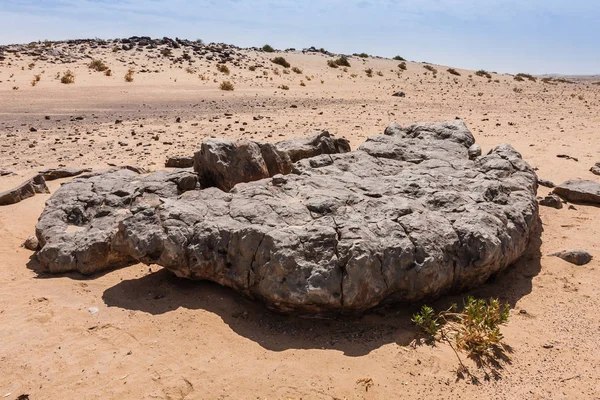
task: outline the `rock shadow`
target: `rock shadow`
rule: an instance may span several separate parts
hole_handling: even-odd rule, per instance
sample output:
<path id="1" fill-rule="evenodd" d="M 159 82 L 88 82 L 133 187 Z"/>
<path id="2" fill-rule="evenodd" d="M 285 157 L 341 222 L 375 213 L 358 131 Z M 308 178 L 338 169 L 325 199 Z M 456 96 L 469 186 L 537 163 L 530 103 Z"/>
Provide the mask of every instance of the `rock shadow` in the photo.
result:
<path id="1" fill-rule="evenodd" d="M 232 290 L 211 282 L 193 281 L 176 277 L 169 271 L 162 269 L 140 278 L 123 281 L 104 291 L 103 300 L 107 306 L 145 312 L 153 315 L 166 313 L 181 307 L 192 310 L 201 309 L 217 314 L 236 333 L 259 344 L 264 348 L 273 351 L 282 351 L 290 349 L 328 349 L 341 351 L 348 356 L 361 356 L 390 343 L 406 346 L 421 335 L 411 322 L 411 316 L 420 309 L 420 304 L 406 305 L 395 305 L 377 308 L 361 316 L 324 319 L 310 319 L 276 313 L 269 310 L 259 302 L 248 299 Z M 470 295 L 481 298 L 497 298 L 513 307 L 524 296 L 532 292 L 532 280 L 541 270 L 541 238 L 542 226 L 540 222 L 538 233 L 533 236 L 527 253 L 510 268 L 480 287 L 465 293 L 447 295 L 431 303 L 435 309 L 441 310 L 453 303 L 460 303 L 465 296 Z"/>

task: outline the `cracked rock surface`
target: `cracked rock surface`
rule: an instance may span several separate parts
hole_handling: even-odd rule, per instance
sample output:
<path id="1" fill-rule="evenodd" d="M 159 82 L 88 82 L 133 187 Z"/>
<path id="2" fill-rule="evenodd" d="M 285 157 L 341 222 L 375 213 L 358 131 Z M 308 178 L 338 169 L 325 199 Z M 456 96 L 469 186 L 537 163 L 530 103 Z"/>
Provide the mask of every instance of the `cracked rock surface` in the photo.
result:
<path id="1" fill-rule="evenodd" d="M 291 173 L 235 185 L 228 193 L 215 187 L 197 190 L 194 173 L 162 171 L 144 177 L 126 169 L 79 177 L 61 187 L 49 200 L 36 228 L 41 247 L 37 259 L 50 272 L 78 271 L 87 274 L 140 261 L 163 266 L 181 277 L 213 281 L 265 302 L 270 308 L 313 314 L 332 312 L 359 312 L 383 303 L 415 301 L 479 285 L 517 260 L 525 251 L 538 222 L 537 179 L 533 170 L 510 145 L 500 145 L 485 155 L 470 161 L 468 149 L 475 143 L 472 135 L 462 121 L 420 124 L 404 128 L 392 123 L 383 134 L 371 137 L 356 151 L 338 154 L 325 154 L 299 160 L 291 168 Z"/>

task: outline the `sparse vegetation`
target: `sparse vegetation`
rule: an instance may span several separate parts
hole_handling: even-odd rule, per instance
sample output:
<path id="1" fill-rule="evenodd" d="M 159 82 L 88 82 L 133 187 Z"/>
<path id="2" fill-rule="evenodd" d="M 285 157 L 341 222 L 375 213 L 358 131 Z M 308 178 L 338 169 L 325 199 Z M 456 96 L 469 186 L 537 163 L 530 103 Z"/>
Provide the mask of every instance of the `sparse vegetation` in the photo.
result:
<path id="1" fill-rule="evenodd" d="M 299 68 L 298 67 L 294 67 L 293 66 L 292 71 L 298 74 L 302 74 L 303 71 Z"/>
<path id="2" fill-rule="evenodd" d="M 220 90 L 227 91 L 233 91 L 234 89 L 234 84 L 229 81 L 223 81 L 222 83 L 221 81 L 220 87 L 219 85 Z"/>
<path id="3" fill-rule="evenodd" d="M 75 77 L 74 73 L 70 70 L 65 71 L 60 79 L 61 83 L 66 84 L 71 84 L 75 82 Z"/>
<path id="4" fill-rule="evenodd" d="M 448 70 L 447 68 L 447 72 L 453 75 L 457 76 L 461 76 L 461 75 L 457 70 L 453 68 L 449 68 Z"/>
<path id="5" fill-rule="evenodd" d="M 271 46 L 268 44 L 267 44 L 263 46 L 262 49 L 264 52 L 271 53 L 275 52 L 275 49 Z"/>
<path id="6" fill-rule="evenodd" d="M 256 66 L 252 65 L 253 66 L 249 66 L 248 69 L 252 72 L 256 71 Z"/>
<path id="7" fill-rule="evenodd" d="M 367 58 L 370 56 L 366 53 L 361 53 L 357 55 L 360 57 L 363 58 Z"/>
<path id="8" fill-rule="evenodd" d="M 514 87 L 513 90 L 516 93 L 522 93 L 523 89 L 518 87 Z"/>
<path id="9" fill-rule="evenodd" d="M 196 72 L 194 68 L 187 66 L 189 67 L 186 67 L 185 71 L 189 74 L 195 74 Z"/>
<path id="10" fill-rule="evenodd" d="M 367 77 L 372 77 L 373 75 L 373 70 L 372 68 L 368 68 L 366 69 L 365 70 L 366 75 L 367 73 Z"/>
<path id="11" fill-rule="evenodd" d="M 281 57 L 276 57 L 270 60 L 272 62 L 285 68 L 289 68 L 291 66 L 287 60 L 285 58 Z"/>
<path id="12" fill-rule="evenodd" d="M 283 84 L 277 87 L 280 89 L 285 90 L 289 90 L 289 86 Z"/>
<path id="13" fill-rule="evenodd" d="M 422 67 L 429 71 L 433 73 L 434 75 L 438 72 L 436 68 L 430 65 L 425 65 Z"/>
<path id="14" fill-rule="evenodd" d="M 402 61 L 407 61 L 404 58 L 398 55 L 394 57 L 393 56 L 393 60 Z"/>
<path id="15" fill-rule="evenodd" d="M 300 86 L 305 87 L 306 85 L 303 80 L 302 82 L 301 80 L 300 85 Z"/>
<path id="16" fill-rule="evenodd" d="M 332 68 L 338 68 L 338 66 L 335 62 L 335 60 L 327 60 L 327 65 Z"/>
<path id="17" fill-rule="evenodd" d="M 405 62 L 402 62 L 398 64 L 398 68 L 400 68 L 402 70 L 406 70 L 407 68 L 407 66 Z"/>
<path id="18" fill-rule="evenodd" d="M 134 80 L 134 76 L 135 70 L 132 68 L 130 68 L 126 74 L 124 78 L 126 82 L 133 82 Z"/>
<path id="19" fill-rule="evenodd" d="M 98 59 L 93 59 L 87 66 L 91 69 L 99 72 L 103 72 L 109 69 L 108 67 L 102 60 Z"/>
<path id="20" fill-rule="evenodd" d="M 383 72 L 382 71 L 378 71 L 377 74 L 379 76 L 383 77 Z"/>
<path id="21" fill-rule="evenodd" d="M 165 48 L 160 51 L 160 52 L 162 56 L 167 57 L 168 57 L 172 55 L 172 53 L 171 49 L 167 48 Z"/>
<path id="22" fill-rule="evenodd" d="M 475 75 L 482 77 L 486 77 L 486 78 L 490 79 L 492 78 L 491 74 L 484 70 L 479 70 L 475 72 Z"/>
<path id="23" fill-rule="evenodd" d="M 217 66 L 217 70 L 222 73 L 226 75 L 229 75 L 230 73 L 230 71 L 226 64 L 218 64 Z"/>
<path id="24" fill-rule="evenodd" d="M 461 366 L 458 374 L 465 373 L 470 374 L 459 356 L 458 351 L 466 352 L 469 357 L 480 361 L 484 359 L 493 360 L 505 351 L 502 343 L 503 337 L 499 327 L 507 322 L 510 314 L 509 305 L 502 304 L 496 299 L 485 300 L 468 297 L 464 303 L 462 310 L 458 310 L 457 304 L 452 305 L 448 310 L 437 313 L 431 307 L 424 305 L 420 311 L 412 317 L 412 321 L 427 335 L 429 340 L 433 342 L 437 341 L 448 343 L 455 352 Z"/>
<path id="25" fill-rule="evenodd" d="M 537 78 L 529 74 L 519 73 L 514 78 L 515 80 L 520 81 L 521 81 L 526 78 L 527 79 L 531 81 L 536 82 L 537 80 Z M 521 80 L 520 80 L 516 78 L 521 78 Z"/>
<path id="26" fill-rule="evenodd" d="M 334 59 L 334 63 L 338 66 L 349 67 L 351 67 L 351 66 L 346 56 L 343 55 L 341 56 L 335 60 Z"/>

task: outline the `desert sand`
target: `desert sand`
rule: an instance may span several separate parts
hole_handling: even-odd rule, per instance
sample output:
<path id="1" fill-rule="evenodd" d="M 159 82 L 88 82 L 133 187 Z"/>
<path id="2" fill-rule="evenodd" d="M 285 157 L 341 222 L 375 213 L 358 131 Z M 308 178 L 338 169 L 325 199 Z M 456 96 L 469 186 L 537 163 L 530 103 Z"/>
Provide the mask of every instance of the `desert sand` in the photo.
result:
<path id="1" fill-rule="evenodd" d="M 498 376 L 461 356 L 481 383 L 457 378 L 457 358 L 449 346 L 413 346 L 418 334 L 410 319 L 419 305 L 390 307 L 355 318 L 311 320 L 279 315 L 216 284 L 178 279 L 156 266 L 138 265 L 87 278 L 76 274 L 53 276 L 35 272 L 30 261 L 33 253 L 20 246 L 35 230 L 35 225 L 49 195 L 40 194 L 0 210 L 0 396 L 14 400 L 27 393 L 30 399 L 385 399 L 397 398 L 459 399 L 599 399 L 600 391 L 600 208 L 578 204 L 560 209 L 539 207 L 543 225 L 541 257 L 526 257 L 501 276 L 470 293 L 481 298 L 496 297 L 512 306 L 510 321 L 502 331 L 513 352 L 495 368 Z M 336 58 L 323 53 L 294 51 L 267 53 L 254 49 L 232 49 L 233 60 L 226 62 L 230 75 L 217 71 L 217 61 L 191 54 L 192 61 L 176 62 L 186 49 L 172 49 L 172 56 L 161 55 L 162 46 L 113 52 L 113 45 L 49 43 L 57 57 L 26 55 L 26 48 L 5 53 L 0 65 L 0 169 L 14 172 L 0 178 L 0 192 L 11 188 L 43 169 L 61 166 L 101 169 L 111 165 L 138 165 L 153 171 L 164 167 L 166 156 L 194 154 L 205 137 L 222 137 L 273 141 L 325 131 L 349 139 L 353 149 L 394 121 L 404 126 L 420 121 L 464 120 L 485 152 L 501 143 L 511 143 L 543 178 L 559 184 L 568 179 L 600 180 L 588 170 L 600 159 L 600 86 L 592 80 L 562 82 L 516 81 L 512 75 L 491 73 L 490 79 L 456 67 L 461 76 L 449 74 L 446 66 L 433 65 L 436 75 L 417 62 L 407 62 L 405 71 L 392 59 L 349 57 L 351 68 L 329 68 L 326 61 Z M 596 257 L 588 265 L 578 267 L 548 254 L 570 248 L 583 248 Z M 103 60 L 112 72 L 112 77 L 88 68 L 91 58 Z M 300 74 L 271 63 L 271 57 L 283 56 Z M 462 293 L 432 303 L 438 310 L 463 298 Z M 63 84 L 56 77 L 70 69 L 76 76 L 73 84 Z M 221 91 L 218 86 L 224 79 L 234 84 L 234 91 Z M 130 67 L 135 70 L 133 83 L 123 79 Z M 67 179 L 48 182 L 51 193 Z M 538 195 L 544 196 L 551 190 L 540 185 Z M 563 153 L 578 159 L 557 158 Z M 392 97 L 399 90 L 406 97 Z M 364 70 L 373 68 L 372 78 Z"/>

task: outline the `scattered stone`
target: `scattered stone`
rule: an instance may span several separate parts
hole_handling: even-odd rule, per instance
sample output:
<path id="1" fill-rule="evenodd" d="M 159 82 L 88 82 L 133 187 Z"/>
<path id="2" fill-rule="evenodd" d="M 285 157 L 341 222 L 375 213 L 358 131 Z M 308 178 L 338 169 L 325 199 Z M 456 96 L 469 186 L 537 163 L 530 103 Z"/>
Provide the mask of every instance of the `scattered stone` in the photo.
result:
<path id="1" fill-rule="evenodd" d="M 15 172 L 8 170 L 4 169 L 0 169 L 0 176 L 4 176 L 11 175 Z"/>
<path id="2" fill-rule="evenodd" d="M 394 97 L 405 97 L 405 93 L 401 91 L 397 92 L 396 92 L 391 95 Z"/>
<path id="3" fill-rule="evenodd" d="M 570 160 L 574 160 L 574 161 L 578 162 L 578 158 L 572 157 L 568 155 L 564 154 L 560 154 L 556 156 L 559 158 L 562 158 Z"/>
<path id="4" fill-rule="evenodd" d="M 482 152 L 482 151 L 481 147 L 477 144 L 473 144 L 468 150 L 469 159 L 472 160 L 476 159 L 477 157 L 481 156 Z"/>
<path id="5" fill-rule="evenodd" d="M 600 183 L 588 180 L 570 180 L 554 188 L 553 192 L 569 202 L 580 203 L 600 204 Z"/>
<path id="6" fill-rule="evenodd" d="M 587 264 L 592 260 L 593 256 L 584 250 L 580 250 L 566 250 L 559 252 L 553 253 L 548 256 L 558 257 L 572 264 L 580 266 Z"/>
<path id="7" fill-rule="evenodd" d="M 552 182 L 548 180 L 544 179 L 538 178 L 538 184 L 545 187 L 550 188 L 554 188 L 556 185 Z"/>
<path id="8" fill-rule="evenodd" d="M 194 163 L 194 157 L 190 156 L 172 156 L 168 157 L 165 163 L 165 167 L 170 168 L 188 168 L 193 167 Z"/>
<path id="9" fill-rule="evenodd" d="M 39 246 L 39 242 L 36 236 L 29 236 L 25 241 L 23 244 L 23 247 L 27 249 L 32 251 L 36 251 L 37 250 Z"/>
<path id="10" fill-rule="evenodd" d="M 468 148 L 475 143 L 472 135 L 461 120 L 434 124 L 416 124 L 407 128 L 392 124 L 383 135 L 372 136 L 357 151 L 319 155 L 295 162 L 291 173 L 253 181 L 255 170 L 240 168 L 246 160 L 265 160 L 259 143 L 247 142 L 216 146 L 215 156 L 232 155 L 233 159 L 217 159 L 247 173 L 248 179 L 225 192 L 215 187 L 199 190 L 184 182 L 197 176 L 185 170 L 157 172 L 143 177 L 125 169 L 86 177 L 77 177 L 61 186 L 50 199 L 35 228 L 41 247 L 37 254 L 41 266 L 51 273 L 74 271 L 89 274 L 138 262 L 161 265 L 181 277 L 213 281 L 266 303 L 271 308 L 314 315 L 333 312 L 360 312 L 383 303 L 412 302 L 479 285 L 517 260 L 525 252 L 539 224 L 535 172 L 510 145 L 500 145 L 473 162 L 468 159 Z M 276 144 L 268 149 L 284 151 Z"/>
<path id="11" fill-rule="evenodd" d="M 596 175 L 600 175 L 600 162 L 597 162 L 590 170 L 591 172 Z"/>
<path id="12" fill-rule="evenodd" d="M 90 307 L 89 306 L 88 311 L 91 315 L 94 315 L 98 313 L 99 311 L 100 310 L 96 307 Z"/>
<path id="13" fill-rule="evenodd" d="M 42 175 L 36 175 L 36 176 L 26 181 L 15 188 L 4 192 L 0 192 L 0 206 L 14 204 L 33 196 L 37 193 L 50 193 L 48 188 Z"/>
<path id="14" fill-rule="evenodd" d="M 85 172 L 92 172 L 91 168 L 73 168 L 61 167 L 63 168 L 48 169 L 38 172 L 43 176 L 46 181 L 50 181 L 70 177 L 77 176 Z"/>
<path id="15" fill-rule="evenodd" d="M 37 129 L 33 127 L 32 127 L 28 130 L 31 132 L 37 132 Z"/>
<path id="16" fill-rule="evenodd" d="M 551 207 L 557 209 L 562 209 L 563 205 L 562 201 L 559 196 L 558 196 L 554 194 L 549 194 L 539 201 L 539 204 L 543 206 Z"/>

